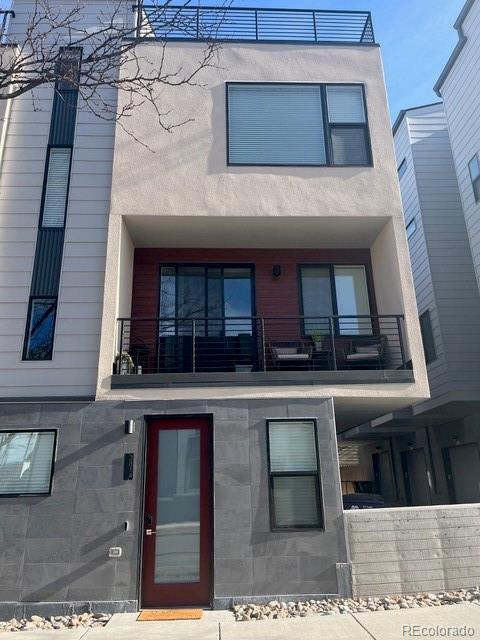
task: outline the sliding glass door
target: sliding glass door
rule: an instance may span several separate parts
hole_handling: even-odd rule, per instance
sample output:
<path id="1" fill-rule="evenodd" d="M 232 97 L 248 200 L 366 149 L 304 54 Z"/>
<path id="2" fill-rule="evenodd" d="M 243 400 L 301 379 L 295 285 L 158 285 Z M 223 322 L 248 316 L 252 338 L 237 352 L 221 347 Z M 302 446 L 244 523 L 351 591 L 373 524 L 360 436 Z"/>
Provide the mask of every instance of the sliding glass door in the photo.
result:
<path id="1" fill-rule="evenodd" d="M 302 314 L 305 318 L 304 323 L 304 335 L 328 335 L 330 331 L 329 323 L 325 316 L 342 316 L 335 323 L 335 331 L 341 335 L 372 335 L 372 326 L 370 318 L 370 306 L 365 265 L 309 265 L 300 267 L 300 274 Z"/>
<path id="2" fill-rule="evenodd" d="M 164 265 L 160 269 L 159 322 L 159 353 L 165 363 L 165 369 L 181 371 L 202 370 L 233 370 L 241 364 L 253 367 L 254 331 L 253 267 L 240 265 Z"/>
<path id="3" fill-rule="evenodd" d="M 233 336 L 253 332 L 251 319 L 254 314 L 252 275 L 252 266 L 207 266 L 179 265 L 177 266 L 162 266 L 160 274 L 160 301 L 161 335 L 179 335 L 191 333 L 192 319 L 196 318 L 195 327 L 197 335 L 210 336 L 228 335 Z M 177 319 L 176 322 L 169 322 L 167 318 Z"/>

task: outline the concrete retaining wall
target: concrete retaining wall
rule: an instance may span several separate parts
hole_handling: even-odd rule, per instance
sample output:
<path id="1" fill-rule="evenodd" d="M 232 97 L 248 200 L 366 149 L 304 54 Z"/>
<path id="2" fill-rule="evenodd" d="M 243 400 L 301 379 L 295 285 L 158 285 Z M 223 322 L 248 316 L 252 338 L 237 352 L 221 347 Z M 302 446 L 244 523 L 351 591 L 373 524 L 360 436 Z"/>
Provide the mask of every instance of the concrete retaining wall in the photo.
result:
<path id="1" fill-rule="evenodd" d="M 475 586 L 480 583 L 480 547 L 478 543 L 480 531 L 480 504 L 430 507 L 413 507 L 377 510 L 366 510 L 350 511 L 345 513 L 352 567 L 353 596 L 358 596 L 448 590 Z"/>

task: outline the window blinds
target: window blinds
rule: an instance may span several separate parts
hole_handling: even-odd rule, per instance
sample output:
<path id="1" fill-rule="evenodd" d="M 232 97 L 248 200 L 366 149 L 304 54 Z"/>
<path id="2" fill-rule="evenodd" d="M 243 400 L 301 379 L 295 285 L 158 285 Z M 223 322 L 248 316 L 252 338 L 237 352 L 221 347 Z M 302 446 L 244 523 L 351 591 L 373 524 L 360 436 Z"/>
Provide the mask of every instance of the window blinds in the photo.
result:
<path id="1" fill-rule="evenodd" d="M 320 85 L 256 85 L 231 85 L 228 89 L 229 129 L 229 162 L 239 164 L 279 164 L 320 165 L 326 163 L 325 143 Z"/>
<path id="2" fill-rule="evenodd" d="M 64 227 L 66 205 L 68 190 L 69 171 L 71 152 L 71 148 L 51 148 L 50 150 L 43 208 L 42 223 L 42 227 Z"/>
<path id="3" fill-rule="evenodd" d="M 278 423 L 272 422 L 269 426 L 270 454 L 270 469 L 272 473 L 279 472 L 315 472 L 317 469 L 314 423 L 310 421 L 306 421 L 302 422 L 298 421 L 283 421 Z"/>
<path id="4" fill-rule="evenodd" d="M 363 94 L 361 86 L 327 86 L 327 98 L 329 122 L 333 124 L 344 123 L 365 123 L 365 113 L 363 101 Z"/>
<path id="5" fill-rule="evenodd" d="M 283 527 L 295 527 L 300 526 L 305 527 L 318 525 L 319 519 L 317 497 L 317 482 L 314 476 L 282 476 L 273 478 L 273 489 L 275 504 L 275 514 L 276 522 Z"/>
<path id="6" fill-rule="evenodd" d="M 55 431 L 40 431 L 36 432 L 0 432 L 0 494 L 41 494 L 49 492 L 52 466 L 54 453 Z"/>

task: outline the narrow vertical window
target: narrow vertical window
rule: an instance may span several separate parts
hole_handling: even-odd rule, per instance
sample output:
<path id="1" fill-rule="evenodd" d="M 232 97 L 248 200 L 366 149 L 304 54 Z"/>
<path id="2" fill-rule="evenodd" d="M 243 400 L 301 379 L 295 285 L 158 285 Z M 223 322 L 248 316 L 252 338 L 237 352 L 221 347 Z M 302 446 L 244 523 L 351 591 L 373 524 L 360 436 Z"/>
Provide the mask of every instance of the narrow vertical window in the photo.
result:
<path id="1" fill-rule="evenodd" d="M 48 227 L 63 227 L 65 222 L 71 159 L 71 148 L 61 148 L 51 147 L 48 152 L 48 156 L 46 176 L 44 191 L 41 226 L 45 228 Z"/>
<path id="2" fill-rule="evenodd" d="M 421 314 L 419 318 L 425 358 L 427 364 L 435 360 L 437 356 L 430 314 L 429 310 L 428 310 Z"/>
<path id="3" fill-rule="evenodd" d="M 415 233 L 416 229 L 416 222 L 414 217 L 406 226 L 406 230 L 407 238 L 408 239 Z"/>
<path id="4" fill-rule="evenodd" d="M 401 179 L 406 172 L 407 168 L 407 164 L 406 159 L 403 159 L 403 160 L 400 165 L 399 165 L 397 170 L 398 174 L 398 178 Z"/>
<path id="5" fill-rule="evenodd" d="M 480 200 L 480 161 L 477 153 L 469 163 L 469 168 L 470 176 L 474 193 L 475 201 L 477 204 Z"/>
<path id="6" fill-rule="evenodd" d="M 282 420 L 280 421 L 267 421 L 270 488 L 271 529 L 300 528 L 322 528 L 323 522 L 317 449 L 316 426 L 314 420 Z"/>
<path id="7" fill-rule="evenodd" d="M 52 357 L 54 332 L 56 309 L 56 299 L 40 298 L 31 298 L 27 323 L 27 330 L 24 355 L 24 360 L 50 360 Z"/>

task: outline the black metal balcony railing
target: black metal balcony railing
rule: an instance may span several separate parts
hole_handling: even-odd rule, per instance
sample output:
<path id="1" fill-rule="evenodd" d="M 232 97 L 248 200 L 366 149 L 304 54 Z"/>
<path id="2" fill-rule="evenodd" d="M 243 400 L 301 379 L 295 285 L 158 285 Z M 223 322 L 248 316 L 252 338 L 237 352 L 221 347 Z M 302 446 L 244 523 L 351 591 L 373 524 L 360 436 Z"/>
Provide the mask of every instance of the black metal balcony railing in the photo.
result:
<path id="1" fill-rule="evenodd" d="M 237 318 L 124 318 L 118 319 L 118 347 L 113 373 L 120 374 L 237 372 L 244 373 L 259 371 L 294 371 L 403 369 L 407 367 L 403 338 L 403 315 L 376 315 L 369 316 L 290 317 L 284 318 L 249 317 Z"/>
<path id="2" fill-rule="evenodd" d="M 172 40 L 270 42 L 297 42 L 327 44 L 329 43 L 374 44 L 375 40 L 371 13 L 367 11 L 349 11 L 230 7 L 192 7 L 187 4 L 160 6 L 140 3 L 133 7 L 137 13 L 137 37 L 165 39 Z"/>

